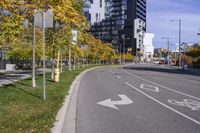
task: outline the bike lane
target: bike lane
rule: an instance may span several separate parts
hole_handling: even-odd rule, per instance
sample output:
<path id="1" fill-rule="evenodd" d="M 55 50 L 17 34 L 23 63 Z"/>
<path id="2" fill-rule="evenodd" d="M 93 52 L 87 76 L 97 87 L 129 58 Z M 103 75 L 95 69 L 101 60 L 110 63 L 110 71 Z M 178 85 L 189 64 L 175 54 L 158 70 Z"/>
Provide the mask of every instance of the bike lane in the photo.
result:
<path id="1" fill-rule="evenodd" d="M 129 74 L 121 69 L 113 69 L 112 71 L 122 80 L 129 86 L 133 88 L 132 89 L 139 91 L 143 96 L 147 97 L 157 103 L 169 110 L 173 113 L 175 113 L 181 117 L 185 118 L 185 120 L 189 120 L 192 125 L 197 125 L 195 126 L 200 127 L 200 98 L 178 91 L 173 91 L 173 88 L 165 89 L 168 88 L 157 83 L 155 85 L 154 82 L 147 82 L 150 80 L 143 80 L 142 81 L 143 77 L 139 77 L 131 73 L 132 74 Z"/>
<path id="2" fill-rule="evenodd" d="M 156 101 L 149 95 L 143 93 L 147 91 L 146 93 L 157 93 L 161 88 L 155 88 L 154 91 L 143 83 L 141 80 L 133 79 L 125 74 L 120 70 L 113 68 L 114 73 L 111 68 L 102 68 L 93 70 L 85 74 L 81 81 L 79 91 L 77 104 L 76 117 L 76 133 L 134 133 L 188 133 L 199 133 L 200 129 L 199 125 L 185 118 L 162 105 L 160 101 Z M 139 84 L 137 89 L 131 85 Z M 105 101 L 113 103 L 113 105 L 109 104 L 105 104 Z M 138 89 L 141 86 L 143 90 Z M 145 90 L 146 86 L 149 88 Z"/>

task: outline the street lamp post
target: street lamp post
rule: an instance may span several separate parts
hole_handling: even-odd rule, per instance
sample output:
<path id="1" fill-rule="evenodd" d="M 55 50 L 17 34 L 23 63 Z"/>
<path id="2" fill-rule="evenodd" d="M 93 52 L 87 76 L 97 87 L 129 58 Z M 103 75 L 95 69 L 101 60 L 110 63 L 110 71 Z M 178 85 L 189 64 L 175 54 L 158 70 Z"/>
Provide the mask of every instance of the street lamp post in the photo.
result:
<path id="1" fill-rule="evenodd" d="M 125 38 L 125 35 L 123 35 L 123 61 L 125 65 L 125 41 L 131 39 L 129 38 Z"/>
<path id="2" fill-rule="evenodd" d="M 120 56 L 120 64 L 121 66 L 122 62 L 121 54 L 122 56 L 121 51 L 121 42 L 120 45 L 120 50 L 119 48 Z"/>
<path id="3" fill-rule="evenodd" d="M 123 42 L 123 62 L 125 65 L 125 41 L 126 39 L 124 35 Z"/>
<path id="4" fill-rule="evenodd" d="M 162 39 L 166 39 L 167 41 L 168 53 L 167 57 L 168 55 L 168 67 L 169 65 L 169 51 L 170 53 L 169 46 L 169 39 L 171 38 L 167 37 L 163 37 Z"/>
<path id="5" fill-rule="evenodd" d="M 171 22 L 174 22 L 175 21 L 179 23 L 179 68 L 181 68 L 181 53 L 182 55 L 181 50 L 181 23 L 182 23 L 181 19 L 177 19 L 179 20 L 171 20 Z"/>

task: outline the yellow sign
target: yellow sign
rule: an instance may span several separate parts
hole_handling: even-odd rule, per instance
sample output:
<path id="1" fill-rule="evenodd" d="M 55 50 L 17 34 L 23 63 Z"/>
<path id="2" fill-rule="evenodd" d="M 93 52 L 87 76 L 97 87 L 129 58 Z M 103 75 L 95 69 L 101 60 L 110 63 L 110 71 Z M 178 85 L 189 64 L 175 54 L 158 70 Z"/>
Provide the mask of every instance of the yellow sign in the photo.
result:
<path id="1" fill-rule="evenodd" d="M 142 52 L 144 51 L 140 50 L 140 54 L 144 53 Z"/>

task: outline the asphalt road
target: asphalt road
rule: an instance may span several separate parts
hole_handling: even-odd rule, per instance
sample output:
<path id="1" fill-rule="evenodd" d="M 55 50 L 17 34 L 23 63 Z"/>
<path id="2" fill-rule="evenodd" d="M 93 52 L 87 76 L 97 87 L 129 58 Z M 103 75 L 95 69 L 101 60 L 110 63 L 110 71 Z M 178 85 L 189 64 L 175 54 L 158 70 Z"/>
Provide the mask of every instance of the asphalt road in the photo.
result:
<path id="1" fill-rule="evenodd" d="M 87 72 L 81 80 L 80 85 L 77 102 L 76 119 L 76 133 L 200 133 L 200 75 L 193 73 L 185 72 L 157 65 L 130 65 L 122 68 L 118 67 L 108 68 L 100 68 Z"/>

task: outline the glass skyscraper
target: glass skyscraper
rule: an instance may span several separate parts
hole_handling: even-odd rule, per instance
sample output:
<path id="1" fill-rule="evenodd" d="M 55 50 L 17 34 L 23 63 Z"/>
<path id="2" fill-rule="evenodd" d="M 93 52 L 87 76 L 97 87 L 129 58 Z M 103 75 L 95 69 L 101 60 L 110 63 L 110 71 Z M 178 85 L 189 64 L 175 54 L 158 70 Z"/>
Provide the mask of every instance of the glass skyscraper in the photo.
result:
<path id="1" fill-rule="evenodd" d="M 135 19 L 139 19 L 145 23 L 146 23 L 146 0 L 90 0 L 89 8 L 86 12 L 85 10 L 85 15 L 88 19 L 91 25 L 91 29 L 90 30 L 95 37 L 105 42 L 111 43 L 113 44 L 113 48 L 117 50 L 117 51 L 121 51 L 124 49 L 120 48 L 120 44 L 122 44 L 124 40 L 123 41 L 124 36 L 126 38 L 125 43 L 125 49 L 132 48 L 133 50 L 132 49 L 133 54 L 136 54 L 137 48 L 136 39 L 134 38 L 135 30 L 134 21 Z M 143 30 L 146 31 L 146 25 Z"/>

